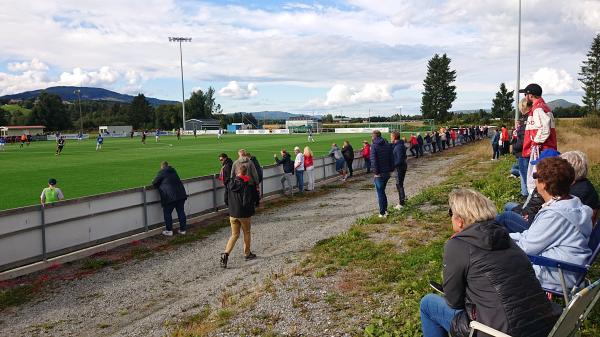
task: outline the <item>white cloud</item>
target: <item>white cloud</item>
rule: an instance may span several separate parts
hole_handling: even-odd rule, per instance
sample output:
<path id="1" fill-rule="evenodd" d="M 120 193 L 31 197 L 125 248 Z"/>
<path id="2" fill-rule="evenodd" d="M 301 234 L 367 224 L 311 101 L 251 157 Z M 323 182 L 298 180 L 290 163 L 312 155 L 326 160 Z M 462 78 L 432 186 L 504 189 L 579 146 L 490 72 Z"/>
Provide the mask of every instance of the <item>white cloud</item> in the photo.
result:
<path id="1" fill-rule="evenodd" d="M 558 69 L 543 67 L 538 70 L 526 76 L 521 85 L 523 87 L 530 83 L 538 83 L 542 88 L 543 94 L 558 95 L 574 90 L 573 86 L 574 82 L 573 77 L 566 71 L 562 69 Z"/>
<path id="2" fill-rule="evenodd" d="M 378 84 L 369 83 L 359 88 L 345 85 L 343 84 L 336 84 L 327 92 L 326 99 L 319 104 L 319 100 L 313 100 L 312 103 L 326 107 L 346 106 L 364 103 L 373 103 L 389 101 L 393 99 L 390 86 Z"/>
<path id="3" fill-rule="evenodd" d="M 35 57 L 30 62 L 26 61 L 22 62 L 16 62 L 8 63 L 7 68 L 9 71 L 14 72 L 38 71 L 48 71 L 48 66 Z"/>
<path id="4" fill-rule="evenodd" d="M 223 97 L 228 97 L 234 99 L 248 99 L 257 96 L 259 92 L 257 87 L 255 83 L 250 83 L 245 87 L 239 85 L 237 81 L 230 81 L 227 86 L 224 87 L 219 90 L 219 95 Z"/>
<path id="5" fill-rule="evenodd" d="M 97 71 L 93 71 L 89 72 L 84 70 L 80 68 L 75 68 L 71 73 L 67 72 L 63 72 L 60 76 L 59 82 L 63 85 L 83 86 L 90 85 L 105 85 L 115 83 L 119 77 L 119 73 L 113 70 L 107 66 L 103 66 Z"/>

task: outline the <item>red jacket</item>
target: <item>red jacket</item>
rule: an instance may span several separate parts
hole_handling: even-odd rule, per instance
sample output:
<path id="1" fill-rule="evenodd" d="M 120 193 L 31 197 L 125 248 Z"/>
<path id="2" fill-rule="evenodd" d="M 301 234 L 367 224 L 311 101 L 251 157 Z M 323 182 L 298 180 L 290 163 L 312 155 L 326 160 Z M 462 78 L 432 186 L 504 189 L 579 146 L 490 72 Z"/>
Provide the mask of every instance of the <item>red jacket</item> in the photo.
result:
<path id="1" fill-rule="evenodd" d="M 451 129 L 450 131 L 450 135 L 452 140 L 456 140 L 457 136 L 455 131 L 453 130 L 455 129 Z"/>
<path id="2" fill-rule="evenodd" d="M 416 137 L 415 136 L 411 136 L 410 139 L 410 143 L 413 145 L 418 145 L 418 142 Z"/>
<path id="3" fill-rule="evenodd" d="M 306 168 L 310 167 L 314 165 L 313 162 L 313 157 L 311 156 L 304 156 L 304 167 Z"/>
<path id="4" fill-rule="evenodd" d="M 367 144 L 365 144 L 361 152 L 363 158 L 369 158 L 370 160 L 370 146 L 367 142 Z"/>
<path id="5" fill-rule="evenodd" d="M 506 127 L 502 127 L 501 130 L 501 140 L 504 142 L 508 142 L 509 140 L 509 136 L 508 129 Z"/>
<path id="6" fill-rule="evenodd" d="M 540 145 L 540 152 L 546 149 L 557 149 L 557 141 L 555 125 L 555 121 L 551 110 L 542 98 L 539 98 L 533 105 L 529 111 L 525 131 L 522 157 L 530 157 L 532 145 Z"/>

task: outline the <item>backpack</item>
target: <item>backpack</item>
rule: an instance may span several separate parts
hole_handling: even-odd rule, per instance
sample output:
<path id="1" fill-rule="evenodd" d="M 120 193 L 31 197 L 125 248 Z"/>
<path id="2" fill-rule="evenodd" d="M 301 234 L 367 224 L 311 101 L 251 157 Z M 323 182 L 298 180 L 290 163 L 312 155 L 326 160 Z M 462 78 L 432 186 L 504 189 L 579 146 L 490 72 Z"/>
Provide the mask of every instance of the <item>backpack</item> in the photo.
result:
<path id="1" fill-rule="evenodd" d="M 250 160 L 251 160 L 255 167 L 259 178 L 259 182 L 260 184 L 263 180 L 263 170 L 255 156 L 251 156 Z"/>

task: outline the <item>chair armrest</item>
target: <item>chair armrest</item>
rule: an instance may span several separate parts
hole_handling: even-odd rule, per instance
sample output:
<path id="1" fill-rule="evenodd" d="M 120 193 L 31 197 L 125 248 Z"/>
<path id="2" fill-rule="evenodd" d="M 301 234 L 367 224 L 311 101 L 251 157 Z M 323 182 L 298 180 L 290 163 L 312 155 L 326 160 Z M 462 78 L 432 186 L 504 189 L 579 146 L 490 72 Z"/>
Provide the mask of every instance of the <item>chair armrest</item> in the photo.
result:
<path id="1" fill-rule="evenodd" d="M 549 258 L 540 256 L 536 256 L 528 255 L 531 263 L 537 265 L 556 268 L 577 273 L 585 273 L 589 270 L 584 264 L 584 266 L 562 261 L 556 260 Z"/>
<path id="2" fill-rule="evenodd" d="M 474 330 L 478 330 L 495 337 L 511 337 L 511 336 L 499 331 L 485 325 L 476 321 L 471 321 L 470 323 L 470 327 Z"/>

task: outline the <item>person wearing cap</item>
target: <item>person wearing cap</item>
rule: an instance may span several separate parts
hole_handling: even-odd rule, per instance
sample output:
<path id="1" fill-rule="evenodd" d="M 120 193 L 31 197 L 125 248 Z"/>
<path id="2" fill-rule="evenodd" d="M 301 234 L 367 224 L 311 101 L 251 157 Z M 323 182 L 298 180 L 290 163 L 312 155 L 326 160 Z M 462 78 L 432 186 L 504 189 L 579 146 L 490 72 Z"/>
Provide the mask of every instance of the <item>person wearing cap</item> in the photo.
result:
<path id="1" fill-rule="evenodd" d="M 294 152 L 296 155 L 294 163 L 294 168 L 296 179 L 298 189 L 301 194 L 304 190 L 304 156 L 302 152 L 298 146 L 294 147 Z"/>
<path id="2" fill-rule="evenodd" d="M 47 203 L 53 203 L 64 199 L 64 196 L 60 188 L 56 187 L 57 182 L 55 178 L 51 178 L 48 182 L 48 187 L 43 189 L 40 198 L 41 204 L 43 208 Z"/>
<path id="3" fill-rule="evenodd" d="M 365 169 L 366 167 L 366 172 L 369 173 L 371 172 L 370 150 L 370 145 L 368 141 L 367 140 L 363 140 L 363 147 L 361 151 L 361 154 L 364 161 Z"/>
<path id="4" fill-rule="evenodd" d="M 532 105 L 528 113 L 523 146 L 522 157 L 530 157 L 530 163 L 528 167 L 527 182 L 528 193 L 536 187 L 532 176 L 535 169 L 535 164 L 531 164 L 539 155 L 543 150 L 550 149 L 557 150 L 557 140 L 554 117 L 552 112 L 542 97 L 542 88 L 537 84 L 533 83 L 528 85 L 523 89 L 519 90 L 519 93 L 523 93 L 528 102 Z"/>

